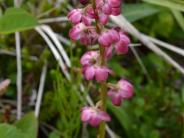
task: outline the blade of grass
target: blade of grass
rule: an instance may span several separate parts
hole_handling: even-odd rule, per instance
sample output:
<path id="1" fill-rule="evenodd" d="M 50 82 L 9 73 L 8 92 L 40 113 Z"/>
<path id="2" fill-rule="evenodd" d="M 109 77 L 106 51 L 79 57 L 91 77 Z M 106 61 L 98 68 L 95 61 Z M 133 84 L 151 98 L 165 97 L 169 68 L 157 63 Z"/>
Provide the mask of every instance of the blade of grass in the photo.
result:
<path id="1" fill-rule="evenodd" d="M 181 12 L 177 10 L 171 10 L 176 20 L 183 31 L 184 31 L 184 18 Z"/>
<path id="2" fill-rule="evenodd" d="M 152 4 L 165 7 L 172 9 L 177 9 L 175 10 L 183 11 L 184 13 L 184 4 L 177 2 L 166 0 L 142 0 L 142 1 Z"/>

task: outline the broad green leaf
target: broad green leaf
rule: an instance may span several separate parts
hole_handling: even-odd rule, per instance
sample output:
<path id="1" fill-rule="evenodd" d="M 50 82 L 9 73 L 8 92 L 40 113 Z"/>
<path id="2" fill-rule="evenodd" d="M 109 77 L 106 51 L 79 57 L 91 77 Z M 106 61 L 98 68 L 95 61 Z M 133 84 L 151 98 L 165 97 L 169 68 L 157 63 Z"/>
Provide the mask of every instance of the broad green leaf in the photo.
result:
<path id="1" fill-rule="evenodd" d="M 3 138 L 27 138 L 26 135 L 21 132 L 22 131 L 18 129 L 14 126 L 6 124 L 0 124 L 0 137 Z"/>
<path id="2" fill-rule="evenodd" d="M 38 22 L 37 22 L 36 18 L 27 12 L 22 9 L 16 8 L 10 8 L 8 9 L 7 9 L 4 15 L 0 17 L 0 33 L 5 34 L 13 33 L 19 31 L 24 31 L 32 28 L 36 26 Z"/>
<path id="3" fill-rule="evenodd" d="M 151 6 L 153 5 L 142 3 L 138 3 L 140 4 L 125 4 L 123 7 L 123 14 L 130 22 L 134 22 L 136 21 L 144 18 L 155 14 L 159 12 L 160 12 L 161 9 L 157 7 Z"/>
<path id="4" fill-rule="evenodd" d="M 38 122 L 35 116 L 34 117 L 34 113 L 30 113 L 26 115 L 25 115 L 22 119 L 15 124 L 16 127 L 23 132 L 27 134 L 28 138 L 36 138 L 37 136 Z"/>
<path id="5" fill-rule="evenodd" d="M 49 134 L 49 138 L 60 138 L 60 135 L 55 131 Z"/>
<path id="6" fill-rule="evenodd" d="M 141 0 L 148 3 L 153 4 L 160 6 L 166 7 L 171 9 L 175 9 L 181 11 L 183 11 L 184 13 L 184 2 L 182 1 L 178 1 L 164 0 Z"/>
<path id="7" fill-rule="evenodd" d="M 120 123 L 123 128 L 125 129 L 126 133 L 127 134 L 129 138 L 133 138 L 135 137 L 133 132 L 132 127 L 133 123 L 132 122 L 132 118 L 130 118 L 128 114 L 121 108 L 116 107 L 111 104 L 113 103 L 107 102 L 107 107 L 116 117 Z"/>

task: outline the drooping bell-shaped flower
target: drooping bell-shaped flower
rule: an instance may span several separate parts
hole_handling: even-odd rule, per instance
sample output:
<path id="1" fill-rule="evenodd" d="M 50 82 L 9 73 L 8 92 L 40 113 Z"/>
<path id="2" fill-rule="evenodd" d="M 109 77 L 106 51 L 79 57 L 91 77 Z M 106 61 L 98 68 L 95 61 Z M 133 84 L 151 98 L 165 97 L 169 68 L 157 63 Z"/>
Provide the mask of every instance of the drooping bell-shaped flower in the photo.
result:
<path id="1" fill-rule="evenodd" d="M 103 32 L 102 33 L 99 38 L 98 41 L 100 45 L 104 47 L 108 47 L 112 45 L 114 43 L 118 42 L 120 37 L 118 32 L 116 30 L 112 29 L 108 30 L 107 30 Z"/>
<path id="2" fill-rule="evenodd" d="M 133 87 L 131 83 L 126 80 L 122 79 L 116 84 L 116 86 L 115 87 L 110 89 L 108 92 L 108 96 L 111 97 L 112 101 L 113 104 L 117 106 L 120 106 L 122 102 L 124 99 L 128 99 L 132 97 L 133 95 Z"/>
<path id="3" fill-rule="evenodd" d="M 73 9 L 68 15 L 68 19 L 74 24 L 83 23 L 87 26 L 90 26 L 92 22 L 92 19 L 88 16 L 86 12 L 81 9 Z"/>
<path id="4" fill-rule="evenodd" d="M 112 71 L 108 68 L 105 66 L 91 65 L 93 66 L 87 66 L 83 67 L 83 71 L 84 77 L 88 80 L 93 80 L 95 77 L 96 81 L 101 82 L 106 81 L 108 79 L 109 73 L 110 75 Z"/>
<path id="5" fill-rule="evenodd" d="M 101 110 L 94 107 L 84 107 L 81 112 L 81 120 L 84 122 L 88 123 L 92 126 L 96 127 L 103 121 L 107 122 L 111 120 L 111 118 L 106 112 L 102 111 Z"/>
<path id="6" fill-rule="evenodd" d="M 102 82 L 107 80 L 109 75 L 112 72 L 108 67 L 100 65 L 99 60 L 100 62 L 100 58 L 99 51 L 88 51 L 90 52 L 86 52 L 81 58 L 80 63 L 82 64 L 83 68 L 83 72 L 84 76 L 87 80 L 91 80 L 95 79 L 99 82 Z"/>
<path id="7" fill-rule="evenodd" d="M 86 26 L 82 23 L 80 23 L 78 24 L 72 27 L 74 28 L 70 29 L 69 34 L 70 38 L 75 41 L 80 40 L 81 43 L 85 45 L 91 45 L 96 43 L 98 38 L 98 35 L 95 29 L 93 28 L 95 27 L 90 26 Z"/>
<path id="8" fill-rule="evenodd" d="M 115 45 L 115 49 L 116 53 L 120 55 L 121 54 L 126 54 L 128 51 L 128 47 L 130 43 L 130 40 L 128 36 L 121 32 L 119 33 L 120 37 L 119 43 L 118 41 Z"/>
<path id="9" fill-rule="evenodd" d="M 120 7 L 122 2 L 122 0 L 107 0 L 109 5 L 114 8 L 115 7 Z"/>

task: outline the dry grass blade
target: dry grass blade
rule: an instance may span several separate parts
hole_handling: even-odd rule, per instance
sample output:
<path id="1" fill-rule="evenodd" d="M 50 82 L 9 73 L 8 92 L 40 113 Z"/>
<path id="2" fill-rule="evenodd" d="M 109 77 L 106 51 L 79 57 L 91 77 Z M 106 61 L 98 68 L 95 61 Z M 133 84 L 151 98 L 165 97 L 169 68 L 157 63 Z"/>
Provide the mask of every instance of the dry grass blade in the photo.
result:
<path id="1" fill-rule="evenodd" d="M 182 56 L 184 56 L 184 49 L 178 48 L 178 47 L 167 43 L 162 41 L 146 35 L 144 35 L 144 37 L 148 38 L 148 39 L 159 46 L 163 47 L 169 50 L 178 54 Z"/>
<path id="2" fill-rule="evenodd" d="M 130 48 L 132 51 L 137 60 L 141 67 L 148 80 L 150 80 L 150 77 L 148 72 L 145 66 L 138 53 L 134 47 L 130 47 Z"/>
<path id="3" fill-rule="evenodd" d="M 42 37 L 48 45 L 52 52 L 54 56 L 58 62 L 60 66 L 62 71 L 66 77 L 66 78 L 70 80 L 70 76 L 68 72 L 67 71 L 66 65 L 64 63 L 59 53 L 55 47 L 52 42 L 42 29 L 43 28 L 37 27 L 35 29 Z"/>
<path id="4" fill-rule="evenodd" d="M 43 96 L 45 82 L 47 71 L 47 62 L 45 62 L 44 66 L 43 66 L 41 75 L 40 79 L 40 83 L 38 91 L 37 99 L 35 107 L 35 116 L 38 117 L 40 112 L 41 101 Z"/>
<path id="5" fill-rule="evenodd" d="M 172 65 L 182 73 L 184 74 L 184 68 L 181 66 L 166 53 L 155 45 L 149 38 L 145 37 L 145 35 L 141 33 L 130 23 L 121 15 L 117 17 L 111 16 L 112 21 L 124 30 L 128 32 L 132 35 L 138 39 L 146 46 L 154 52 L 162 57 L 169 63 Z"/>
<path id="6" fill-rule="evenodd" d="M 62 56 L 64 60 L 65 61 L 67 66 L 70 67 L 71 67 L 71 63 L 69 58 L 68 55 L 67 55 L 65 50 L 62 45 L 59 41 L 57 37 L 57 36 L 50 27 L 46 25 L 39 26 L 43 29 L 41 30 L 44 30 L 47 35 L 53 40 L 53 42 L 57 48 L 59 52 Z"/>
<path id="7" fill-rule="evenodd" d="M 54 18 L 40 19 L 39 22 L 40 24 L 44 24 L 58 22 L 65 22 L 69 20 L 65 17 L 56 17 Z"/>

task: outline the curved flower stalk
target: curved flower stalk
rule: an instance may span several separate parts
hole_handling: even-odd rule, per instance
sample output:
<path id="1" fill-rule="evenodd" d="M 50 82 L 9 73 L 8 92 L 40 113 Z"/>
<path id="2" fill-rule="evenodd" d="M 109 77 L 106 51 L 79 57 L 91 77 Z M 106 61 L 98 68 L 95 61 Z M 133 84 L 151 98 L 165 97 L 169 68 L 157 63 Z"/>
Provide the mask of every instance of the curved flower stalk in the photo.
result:
<path id="1" fill-rule="evenodd" d="M 81 120 L 95 127 L 99 126 L 99 131 L 98 138 L 105 138 L 105 122 L 111 121 L 111 118 L 106 111 L 106 100 L 108 95 L 112 99 L 112 103 L 116 106 L 120 106 L 123 100 L 130 99 L 133 95 L 133 87 L 131 83 L 124 79 L 122 79 L 116 84 L 107 83 L 109 75 L 111 75 L 113 72 L 107 65 L 108 60 L 112 57 L 114 53 L 120 55 L 125 55 L 128 51 L 128 47 L 130 43 L 130 39 L 121 29 L 116 27 L 114 28 L 105 28 L 105 25 L 108 23 L 110 15 L 116 16 L 121 13 L 121 0 L 92 0 L 91 2 L 88 0 L 80 0 L 81 4 L 86 6 L 83 8 L 77 9 L 73 9 L 68 15 L 68 19 L 72 22 L 73 26 L 69 32 L 70 38 L 75 41 L 79 41 L 83 44 L 87 46 L 95 44 L 99 44 L 99 50 L 93 51 L 87 51 L 81 58 L 80 62 L 82 66 L 82 72 L 85 79 L 89 81 L 94 80 L 101 84 L 100 95 L 99 94 L 100 99 L 97 103 L 95 107 L 84 107 L 81 112 Z"/>

